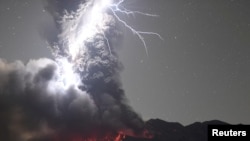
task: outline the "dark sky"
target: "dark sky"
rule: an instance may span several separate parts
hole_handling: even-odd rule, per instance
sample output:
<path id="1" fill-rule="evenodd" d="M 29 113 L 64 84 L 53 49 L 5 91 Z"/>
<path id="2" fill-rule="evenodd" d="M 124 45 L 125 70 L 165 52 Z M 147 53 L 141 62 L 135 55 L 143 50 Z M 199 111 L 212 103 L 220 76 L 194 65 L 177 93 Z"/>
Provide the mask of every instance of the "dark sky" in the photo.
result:
<path id="1" fill-rule="evenodd" d="M 155 18 L 139 16 L 130 18 L 123 16 L 135 29 L 146 31 L 153 31 L 162 35 L 165 40 L 161 40 L 154 36 L 145 36 L 149 52 L 147 57 L 142 43 L 130 32 L 124 29 L 124 39 L 121 43 L 123 47 L 119 51 L 120 56 L 125 68 L 122 74 L 122 80 L 125 91 L 132 106 L 144 119 L 155 118 L 161 118 L 168 121 L 175 121 L 187 124 L 197 121 L 202 121 L 216 119 L 222 120 L 231 123 L 243 123 L 250 124 L 250 32 L 250 0 L 209 0 L 205 1 L 195 0 L 126 0 L 126 8 L 156 14 L 160 16 Z M 0 0 L 0 57 L 9 61 L 13 61 L 19 59 L 26 62 L 30 59 L 37 59 L 43 57 L 51 57 L 51 53 L 47 47 L 42 35 L 46 30 L 53 31 L 54 25 L 52 18 L 49 14 L 43 7 L 43 3 L 39 0 Z"/>

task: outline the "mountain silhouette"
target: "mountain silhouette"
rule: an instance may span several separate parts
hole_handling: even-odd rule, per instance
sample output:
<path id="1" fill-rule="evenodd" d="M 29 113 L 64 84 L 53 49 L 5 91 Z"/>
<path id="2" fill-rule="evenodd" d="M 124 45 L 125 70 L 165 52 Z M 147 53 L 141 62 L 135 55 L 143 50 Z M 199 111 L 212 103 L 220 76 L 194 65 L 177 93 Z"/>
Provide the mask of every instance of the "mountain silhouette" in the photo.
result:
<path id="1" fill-rule="evenodd" d="M 192 124 L 185 126 L 184 126 L 179 123 L 175 122 L 169 122 L 159 119 L 151 119 L 146 122 L 146 129 L 150 131 L 154 134 L 154 137 L 150 139 L 132 137 L 128 136 L 123 140 L 126 141 L 207 141 L 208 139 L 207 135 L 208 133 L 207 129 L 208 125 L 227 125 L 228 123 L 217 120 L 208 121 L 204 122 L 196 122 Z"/>

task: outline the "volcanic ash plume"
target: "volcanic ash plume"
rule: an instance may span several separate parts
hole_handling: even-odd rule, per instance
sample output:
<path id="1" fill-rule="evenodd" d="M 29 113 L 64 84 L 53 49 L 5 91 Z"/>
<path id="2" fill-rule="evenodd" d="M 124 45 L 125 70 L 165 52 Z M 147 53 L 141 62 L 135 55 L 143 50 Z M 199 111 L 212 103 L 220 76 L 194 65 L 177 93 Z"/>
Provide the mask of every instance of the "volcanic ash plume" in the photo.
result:
<path id="1" fill-rule="evenodd" d="M 89 0 L 83 4 L 79 4 L 78 10 L 61 12 L 64 13 L 55 19 L 57 20 L 60 33 L 57 38 L 56 42 L 50 42 L 52 52 L 55 58 L 54 60 L 46 59 L 32 60 L 25 64 L 20 61 L 9 63 L 1 59 L 0 62 L 0 130 L 0 140 L 13 141 L 35 141 L 39 140 L 48 141 L 71 141 L 75 140 L 79 141 L 83 141 L 87 140 L 92 141 L 98 140 L 102 141 L 111 140 L 121 140 L 122 136 L 116 134 L 122 132 L 134 134 L 140 134 L 143 129 L 143 121 L 131 108 L 127 103 L 124 93 L 120 83 L 120 73 L 122 66 L 118 58 L 114 48 L 115 42 L 118 39 L 119 33 L 116 28 L 116 20 L 112 15 L 108 6 L 112 6 L 113 0 L 100 1 Z"/>

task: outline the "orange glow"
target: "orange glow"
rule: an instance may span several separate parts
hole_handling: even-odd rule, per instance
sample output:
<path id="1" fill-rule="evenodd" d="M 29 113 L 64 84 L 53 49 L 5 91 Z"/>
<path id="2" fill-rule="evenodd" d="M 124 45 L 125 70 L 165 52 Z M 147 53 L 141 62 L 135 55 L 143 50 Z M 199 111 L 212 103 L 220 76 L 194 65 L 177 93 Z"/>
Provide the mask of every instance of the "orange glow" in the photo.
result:
<path id="1" fill-rule="evenodd" d="M 87 136 L 80 133 L 71 133 L 67 134 L 63 133 L 59 135 L 54 136 L 53 141 L 123 141 L 127 136 L 129 137 L 145 139 L 152 139 L 154 137 L 152 133 L 150 132 L 151 131 L 145 130 L 143 132 L 135 134 L 135 133 L 130 130 L 125 130 L 115 133 L 105 133 L 105 135 L 101 135 L 94 133 L 90 134 L 92 135 L 87 135 Z"/>
<path id="2" fill-rule="evenodd" d="M 109 134 L 102 136 L 86 136 L 79 134 L 61 135 L 60 136 L 58 135 L 54 137 L 54 141 L 122 141 L 125 137 L 125 135 L 119 133 L 117 134 Z"/>

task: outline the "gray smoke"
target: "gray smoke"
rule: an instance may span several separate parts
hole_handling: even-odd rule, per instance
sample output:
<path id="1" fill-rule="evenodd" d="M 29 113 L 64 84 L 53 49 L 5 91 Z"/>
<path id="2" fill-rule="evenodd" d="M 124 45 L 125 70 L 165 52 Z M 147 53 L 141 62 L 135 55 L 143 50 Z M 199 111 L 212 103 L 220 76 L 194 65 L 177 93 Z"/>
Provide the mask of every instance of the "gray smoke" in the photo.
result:
<path id="1" fill-rule="evenodd" d="M 75 87 L 63 88 L 57 85 L 60 74 L 58 73 L 60 69 L 58 62 L 47 58 L 36 60 L 32 60 L 25 64 L 20 61 L 9 63 L 1 58 L 0 63 L 0 112 L 0 140 L 13 141 L 54 140 L 55 135 L 67 133 L 77 133 L 85 135 L 94 133 L 100 135 L 111 132 L 129 129 L 135 132 L 140 132 L 143 128 L 143 121 L 137 113 L 129 106 L 123 90 L 120 79 L 120 73 L 123 67 L 116 53 L 115 48 L 120 37 L 115 20 L 109 24 L 104 34 L 98 34 L 93 38 L 85 43 L 85 50 L 78 59 L 79 64 L 75 66 L 75 71 L 80 74 L 82 85 Z M 49 8 L 56 21 L 60 32 L 62 27 L 65 26 L 60 19 L 64 12 L 61 11 L 75 9 L 79 1 L 75 1 L 74 5 L 68 9 L 63 6 L 69 1 L 59 1 L 49 1 Z M 61 36 L 64 34 L 58 33 L 58 37 L 48 40 L 52 48 L 56 45 L 57 48 L 56 53 L 57 56 L 67 56 L 67 51 L 62 47 Z M 112 48 L 110 53 L 108 45 Z M 109 44 L 107 41 L 105 38 L 109 38 Z"/>
<path id="2" fill-rule="evenodd" d="M 76 11 L 74 10 L 78 9 L 80 4 L 85 2 L 85 0 L 42 0 L 42 1 L 44 4 L 44 8 L 50 13 L 54 20 L 56 25 L 56 29 L 50 30 L 52 29 L 40 29 L 40 33 L 43 38 L 47 40 L 49 44 L 53 44 L 59 40 L 58 37 L 58 36 L 62 31 L 61 26 L 62 25 L 58 23 L 62 18 L 66 11 L 69 12 Z"/>

